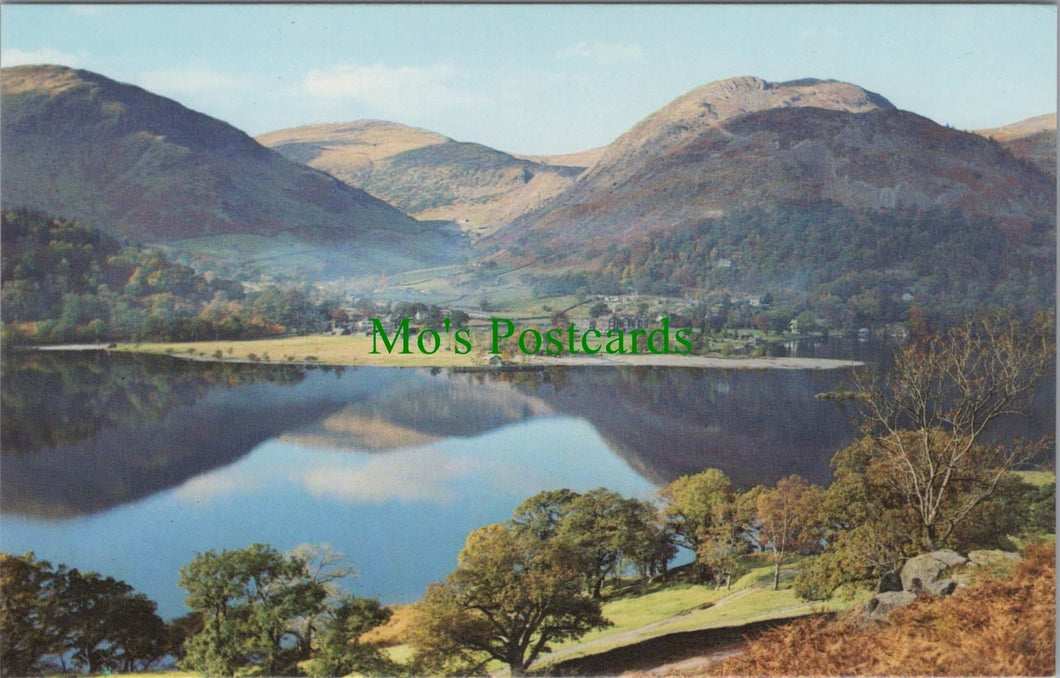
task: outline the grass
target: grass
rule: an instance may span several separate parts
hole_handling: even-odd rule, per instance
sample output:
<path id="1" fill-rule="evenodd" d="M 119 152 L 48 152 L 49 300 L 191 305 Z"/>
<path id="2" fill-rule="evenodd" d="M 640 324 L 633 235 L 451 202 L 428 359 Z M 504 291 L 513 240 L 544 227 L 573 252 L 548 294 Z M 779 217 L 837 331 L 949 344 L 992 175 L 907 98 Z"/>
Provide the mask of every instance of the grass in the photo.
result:
<path id="1" fill-rule="evenodd" d="M 747 558 L 748 572 L 733 583 L 731 589 L 716 589 L 710 586 L 682 583 L 655 586 L 639 593 L 634 590 L 606 599 L 603 605 L 603 614 L 614 625 L 587 634 L 578 641 L 557 645 L 554 654 L 543 661 L 543 665 L 597 653 L 673 633 L 719 627 L 740 625 L 756 621 L 796 616 L 820 610 L 846 609 L 867 598 L 867 592 L 852 598 L 837 598 L 824 602 L 805 602 L 797 598 L 790 586 L 798 560 L 791 561 L 784 568 L 781 590 L 772 591 L 773 565 L 753 556 Z"/>
<path id="2" fill-rule="evenodd" d="M 1023 482 L 1036 487 L 1041 487 L 1056 482 L 1056 474 L 1051 471 L 1016 471 L 1015 475 L 1019 477 Z"/>
<path id="3" fill-rule="evenodd" d="M 116 350 L 202 359 L 215 359 L 217 351 L 221 352 L 221 360 L 284 363 L 315 363 L 337 365 L 377 365 L 419 367 L 476 366 L 484 363 L 481 347 L 486 346 L 485 338 L 477 342 L 472 338 L 473 351 L 466 355 L 457 355 L 444 335 L 441 349 L 432 355 L 423 354 L 410 342 L 411 354 L 387 354 L 380 341 L 378 346 L 379 354 L 372 354 L 372 338 L 361 335 L 338 336 L 326 335 L 311 335 L 240 341 L 227 340 L 196 342 L 121 343 Z"/>

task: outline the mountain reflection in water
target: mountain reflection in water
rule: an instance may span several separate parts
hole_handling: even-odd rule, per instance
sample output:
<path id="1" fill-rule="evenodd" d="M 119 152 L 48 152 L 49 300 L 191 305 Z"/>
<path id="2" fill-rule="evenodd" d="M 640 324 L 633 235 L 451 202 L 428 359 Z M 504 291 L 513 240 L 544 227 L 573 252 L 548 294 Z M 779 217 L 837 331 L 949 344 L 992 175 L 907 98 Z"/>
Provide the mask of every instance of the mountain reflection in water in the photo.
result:
<path id="1" fill-rule="evenodd" d="M 532 418 L 562 415 L 588 420 L 615 453 L 655 486 L 712 465 L 724 469 L 741 486 L 773 481 L 795 471 L 819 483 L 827 480 L 829 456 L 853 436 L 847 414 L 833 403 L 814 400 L 813 395 L 843 381 L 846 372 L 709 370 L 662 368 L 555 368 L 538 372 L 464 373 L 386 368 L 306 368 L 298 366 L 197 362 L 150 356 L 40 353 L 4 357 L 0 511 L 53 519 L 97 512 L 138 500 L 235 461 L 266 440 L 278 438 L 311 447 L 382 453 L 453 437 L 469 437 Z M 578 454 L 573 444 L 565 451 Z"/>
<path id="2" fill-rule="evenodd" d="M 350 557 L 361 574 L 354 592 L 407 603 L 451 569 L 468 532 L 481 525 L 506 519 L 521 500 L 541 490 L 566 487 L 583 492 L 603 485 L 627 495 L 650 496 L 655 487 L 707 467 L 721 468 L 741 487 L 771 482 L 795 472 L 817 483 L 829 482 L 829 457 L 854 437 L 849 414 L 838 403 L 814 399 L 814 394 L 850 384 L 847 370 L 816 371 L 585 367 L 523 372 L 458 372 L 388 368 L 334 368 L 179 361 L 172 358 L 105 354 L 11 353 L 3 359 L 0 484 L 4 552 L 36 551 L 38 557 L 116 576 L 157 600 L 164 616 L 182 614 L 182 592 L 175 586 L 176 572 L 199 550 L 245 547 L 258 540 L 286 550 L 302 543 L 329 542 Z M 1031 421 L 1045 432 L 1053 427 L 1052 399 L 1045 397 Z"/>

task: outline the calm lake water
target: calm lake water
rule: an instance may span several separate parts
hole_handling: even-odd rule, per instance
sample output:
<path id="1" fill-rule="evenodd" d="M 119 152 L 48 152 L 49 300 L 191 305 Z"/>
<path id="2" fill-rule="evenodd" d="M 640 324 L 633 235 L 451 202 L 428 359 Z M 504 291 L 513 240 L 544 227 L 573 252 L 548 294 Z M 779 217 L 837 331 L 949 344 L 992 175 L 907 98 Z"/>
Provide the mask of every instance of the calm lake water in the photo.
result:
<path id="1" fill-rule="evenodd" d="M 0 475 L 0 549 L 13 554 L 33 550 L 38 557 L 121 578 L 158 602 L 164 618 L 184 613 L 183 591 L 176 586 L 179 568 L 205 549 L 241 548 L 260 541 L 285 551 L 302 543 L 326 543 L 346 554 L 361 575 L 348 585 L 352 592 L 394 603 L 418 600 L 429 582 L 443 578 L 453 567 L 466 535 L 476 527 L 507 519 L 522 500 L 538 491 L 566 487 L 579 491 L 605 486 L 627 495 L 651 496 L 655 489 L 681 475 L 716 466 L 745 488 L 796 473 L 823 485 L 830 480 L 829 457 L 855 437 L 849 414 L 840 404 L 815 399 L 814 394 L 850 385 L 849 370 L 812 371 L 586 367 L 529 372 L 476 373 L 390 368 L 316 368 L 200 363 L 148 356 L 42 353 L 5 355 L 3 367 Z M 1053 430 L 1053 406 L 1045 397 L 1032 420 L 1032 429 Z"/>

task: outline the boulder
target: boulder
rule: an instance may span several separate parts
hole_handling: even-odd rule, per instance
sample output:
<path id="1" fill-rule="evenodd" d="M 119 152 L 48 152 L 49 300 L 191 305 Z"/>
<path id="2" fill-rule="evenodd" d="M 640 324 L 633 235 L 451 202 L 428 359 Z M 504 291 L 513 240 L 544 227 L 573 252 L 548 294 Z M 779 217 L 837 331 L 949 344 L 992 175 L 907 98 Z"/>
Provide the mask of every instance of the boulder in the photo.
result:
<path id="1" fill-rule="evenodd" d="M 906 591 L 893 591 L 878 594 L 871 599 L 867 604 L 865 610 L 865 617 L 871 620 L 883 620 L 890 611 L 914 601 L 918 597 L 914 593 Z"/>
<path id="2" fill-rule="evenodd" d="M 903 590 L 901 577 L 899 571 L 888 571 L 882 575 L 875 589 L 875 593 L 897 592 Z"/>
<path id="3" fill-rule="evenodd" d="M 938 550 L 915 557 L 907 561 L 901 571 L 902 589 L 908 592 L 919 590 L 927 590 L 929 586 L 939 580 L 947 570 L 966 564 L 968 559 L 951 550 Z"/>
<path id="4" fill-rule="evenodd" d="M 952 594 L 958 586 L 958 581 L 951 578 L 947 578 L 934 582 L 926 587 L 926 591 L 933 596 L 944 596 Z"/>

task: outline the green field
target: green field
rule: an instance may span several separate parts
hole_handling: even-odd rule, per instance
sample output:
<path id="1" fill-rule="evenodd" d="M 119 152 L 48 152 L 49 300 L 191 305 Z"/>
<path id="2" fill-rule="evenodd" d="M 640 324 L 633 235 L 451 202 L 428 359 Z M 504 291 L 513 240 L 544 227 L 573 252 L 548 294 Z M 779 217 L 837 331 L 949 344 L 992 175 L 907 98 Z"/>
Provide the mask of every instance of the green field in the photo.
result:
<path id="1" fill-rule="evenodd" d="M 789 586 L 800 560 L 792 560 L 782 572 L 782 588 L 778 591 L 772 591 L 773 565 L 750 555 L 747 559 L 748 572 L 734 582 L 730 590 L 678 581 L 644 584 L 642 580 L 613 582 L 604 589 L 607 595 L 602 606 L 604 617 L 611 621 L 611 626 L 588 633 L 579 640 L 555 645 L 551 653 L 540 658 L 531 669 L 536 671 L 559 662 L 607 651 L 612 649 L 679 632 L 741 625 L 756 621 L 793 617 L 814 612 L 847 609 L 867 599 L 870 594 L 868 590 L 850 598 L 837 597 L 825 602 L 800 601 Z M 411 658 L 411 650 L 406 644 L 387 647 L 387 653 L 397 661 L 406 661 Z M 506 668 L 496 661 L 488 668 L 496 675 L 507 674 Z"/>
<path id="2" fill-rule="evenodd" d="M 282 363 L 346 365 L 377 365 L 414 367 L 437 366 L 474 366 L 484 364 L 485 339 L 472 340 L 473 351 L 466 355 L 458 355 L 452 351 L 452 344 L 443 337 L 442 347 L 433 355 L 424 354 L 410 344 L 411 354 L 387 354 L 381 343 L 377 347 L 380 353 L 372 355 L 373 339 L 362 335 L 337 336 L 327 335 L 311 335 L 240 341 L 230 340 L 193 342 L 123 343 L 115 349 L 120 351 L 167 355 L 192 359 L 218 359 L 224 361 L 244 361 Z"/>
<path id="3" fill-rule="evenodd" d="M 822 602 L 805 602 L 797 598 L 790 586 L 798 561 L 794 559 L 783 571 L 781 590 L 772 591 L 773 566 L 755 557 L 747 557 L 749 571 L 733 583 L 731 589 L 717 589 L 712 586 L 678 583 L 667 585 L 657 584 L 642 592 L 632 591 L 627 595 L 619 595 L 603 603 L 603 614 L 613 625 L 607 628 L 591 632 L 578 641 L 556 646 L 553 653 L 542 660 L 543 665 L 601 652 L 678 632 L 738 625 L 761 620 L 792 617 L 816 611 L 846 609 L 868 598 L 868 591 L 850 599 L 838 597 Z"/>

